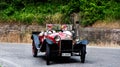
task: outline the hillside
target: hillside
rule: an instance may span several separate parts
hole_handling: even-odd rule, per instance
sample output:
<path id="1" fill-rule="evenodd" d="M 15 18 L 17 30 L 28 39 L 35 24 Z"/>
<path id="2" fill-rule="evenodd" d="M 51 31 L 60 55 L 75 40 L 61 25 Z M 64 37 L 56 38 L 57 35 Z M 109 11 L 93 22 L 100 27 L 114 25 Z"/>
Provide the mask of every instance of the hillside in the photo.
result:
<path id="1" fill-rule="evenodd" d="M 36 23 L 38 24 L 55 23 L 70 23 L 70 14 L 75 13 L 79 14 L 81 18 L 80 21 L 81 21 L 81 25 L 86 26 L 90 26 L 96 22 L 100 20 L 100 21 L 104 21 L 109 23 L 110 22 L 116 21 L 120 19 L 120 0 L 89 0 L 28 0 L 0 0 L 0 23 L 15 23 L 32 24 Z"/>

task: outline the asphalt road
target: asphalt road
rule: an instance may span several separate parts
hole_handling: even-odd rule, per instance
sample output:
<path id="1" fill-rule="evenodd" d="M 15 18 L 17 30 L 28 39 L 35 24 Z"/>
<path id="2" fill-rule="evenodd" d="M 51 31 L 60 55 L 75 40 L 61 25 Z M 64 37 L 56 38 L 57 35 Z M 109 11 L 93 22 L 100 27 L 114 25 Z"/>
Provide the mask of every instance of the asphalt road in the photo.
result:
<path id="1" fill-rule="evenodd" d="M 35 59 L 32 55 L 31 49 L 31 45 L 29 44 L 18 44 L 4 43 L 0 43 L 0 66 L 4 67 L 120 67 L 120 48 L 101 48 L 91 47 L 87 47 L 87 50 L 86 61 L 83 65 L 83 63 L 80 63 L 80 57 L 78 56 L 73 56 L 69 58 L 65 57 L 61 58 L 54 58 L 51 63 L 51 65 L 47 66 L 46 63 L 46 62 L 45 58 L 44 53 L 39 53 L 39 56 L 36 58 Z"/>

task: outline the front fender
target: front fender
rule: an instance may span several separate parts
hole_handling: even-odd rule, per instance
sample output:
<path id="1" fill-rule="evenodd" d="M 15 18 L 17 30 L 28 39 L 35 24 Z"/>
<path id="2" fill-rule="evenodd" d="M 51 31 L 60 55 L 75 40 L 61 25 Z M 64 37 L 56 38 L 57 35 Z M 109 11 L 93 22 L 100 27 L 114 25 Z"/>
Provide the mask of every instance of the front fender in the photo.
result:
<path id="1" fill-rule="evenodd" d="M 40 50 L 42 51 L 40 52 L 45 52 L 46 50 L 46 45 L 47 43 L 50 47 L 53 43 L 53 41 L 49 39 L 45 39 L 43 42 L 43 43 Z"/>
<path id="2" fill-rule="evenodd" d="M 76 42 L 76 44 L 87 45 L 89 43 L 88 40 L 83 40 Z"/>
<path id="3" fill-rule="evenodd" d="M 77 52 L 81 50 L 83 46 L 85 46 L 89 43 L 88 40 L 80 40 L 82 41 L 77 41 L 74 45 L 74 49 L 73 47 L 74 51 L 76 51 Z"/>
<path id="4" fill-rule="evenodd" d="M 46 45 L 48 45 L 49 46 L 51 51 L 55 51 L 59 49 L 58 45 L 51 40 L 49 39 L 45 39 L 42 45 L 41 50 L 43 52 L 47 51 L 46 50 Z"/>
<path id="5" fill-rule="evenodd" d="M 54 42 L 52 40 L 48 39 L 46 39 L 46 43 L 50 45 L 54 44 Z"/>

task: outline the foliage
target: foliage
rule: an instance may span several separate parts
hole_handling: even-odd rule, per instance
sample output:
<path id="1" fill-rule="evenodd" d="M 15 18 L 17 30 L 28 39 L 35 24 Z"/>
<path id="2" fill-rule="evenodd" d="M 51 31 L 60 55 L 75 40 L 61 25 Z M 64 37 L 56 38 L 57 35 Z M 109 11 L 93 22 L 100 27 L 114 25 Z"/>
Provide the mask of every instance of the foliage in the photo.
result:
<path id="1" fill-rule="evenodd" d="M 28 0 L 1 0 L 0 5 L 0 20 L 3 20 L 9 22 L 9 21 L 13 22 L 30 23 L 30 24 L 36 22 L 40 24 L 53 23 L 70 23 L 70 14 L 74 13 L 79 13 L 81 17 L 81 24 L 85 26 L 91 25 L 92 24 L 98 20 L 107 20 L 105 21 L 119 20 L 120 18 L 120 1 L 118 0 Z"/>
<path id="2" fill-rule="evenodd" d="M 81 0 L 81 4 L 83 5 L 80 6 L 81 12 L 81 14 L 80 12 L 83 21 L 82 22 L 83 25 L 90 25 L 94 23 L 95 21 L 100 20 L 106 20 L 107 21 L 106 17 L 107 19 L 108 17 L 108 20 L 120 19 L 120 14 L 119 16 L 120 13 L 118 13 L 120 10 L 120 4 L 119 6 L 120 3 L 118 3 L 113 0 L 100 0 L 102 1 L 98 0 L 88 0 L 90 1 L 85 0 Z"/>

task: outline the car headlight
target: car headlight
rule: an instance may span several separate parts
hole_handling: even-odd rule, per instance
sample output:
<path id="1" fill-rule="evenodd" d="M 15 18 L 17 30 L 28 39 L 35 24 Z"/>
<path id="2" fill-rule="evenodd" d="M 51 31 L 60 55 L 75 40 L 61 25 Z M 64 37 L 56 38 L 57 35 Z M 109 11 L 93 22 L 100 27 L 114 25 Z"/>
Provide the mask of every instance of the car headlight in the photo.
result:
<path id="1" fill-rule="evenodd" d="M 55 41 L 60 41 L 61 40 L 60 36 L 56 36 L 54 37 Z"/>

